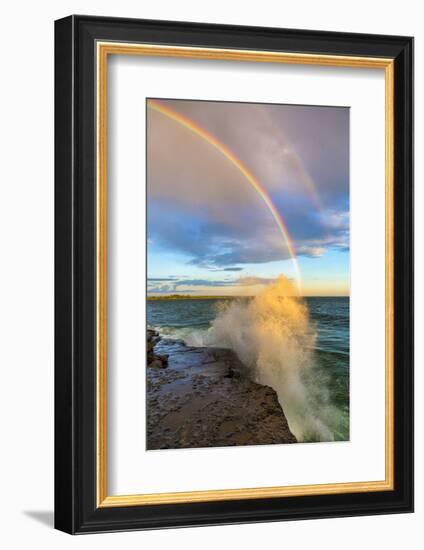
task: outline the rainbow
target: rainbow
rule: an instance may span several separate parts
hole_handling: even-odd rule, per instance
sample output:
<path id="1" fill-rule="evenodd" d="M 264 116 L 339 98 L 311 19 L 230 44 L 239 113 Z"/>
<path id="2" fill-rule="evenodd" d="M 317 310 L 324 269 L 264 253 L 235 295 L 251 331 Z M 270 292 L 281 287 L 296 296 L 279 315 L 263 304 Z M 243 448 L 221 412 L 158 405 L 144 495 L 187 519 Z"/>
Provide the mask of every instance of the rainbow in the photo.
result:
<path id="1" fill-rule="evenodd" d="M 301 176 L 301 181 L 311 201 L 315 206 L 319 212 L 322 212 L 323 208 L 321 201 L 314 182 L 305 166 L 305 165 L 301 158 L 294 149 L 290 148 L 289 153 L 292 160 Z M 268 110 L 260 111 L 265 114 L 268 121 L 278 134 L 282 135 L 283 140 L 287 141 L 284 134 L 282 133 L 281 128 L 278 128 Z"/>
<path id="2" fill-rule="evenodd" d="M 149 99 L 148 104 L 149 108 L 169 118 L 178 123 L 203 139 L 220 152 L 238 169 L 259 195 L 271 214 L 285 242 L 290 255 L 295 274 L 296 283 L 299 294 L 301 293 L 301 279 L 299 265 L 296 256 L 295 250 L 289 233 L 285 223 L 272 201 L 269 195 L 261 183 L 233 152 L 210 133 L 191 120 L 157 100 Z"/>

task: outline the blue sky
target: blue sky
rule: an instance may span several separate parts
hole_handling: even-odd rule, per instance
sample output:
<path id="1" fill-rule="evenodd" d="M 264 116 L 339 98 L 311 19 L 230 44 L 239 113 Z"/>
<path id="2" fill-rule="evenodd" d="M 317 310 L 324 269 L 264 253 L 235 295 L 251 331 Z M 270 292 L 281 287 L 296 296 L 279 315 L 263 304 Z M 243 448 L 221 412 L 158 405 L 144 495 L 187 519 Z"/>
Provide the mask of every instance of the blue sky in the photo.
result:
<path id="1" fill-rule="evenodd" d="M 295 275 L 287 244 L 258 192 L 250 185 L 246 178 L 223 154 L 204 139 L 162 113 L 148 109 L 147 149 L 148 292 L 152 294 L 235 295 L 254 295 L 282 273 L 291 279 Z M 349 288 L 349 108 L 169 100 L 160 100 L 163 104 L 186 117 L 213 135 L 239 158 L 266 190 L 289 232 L 301 273 L 302 291 L 305 295 L 348 295 Z"/>

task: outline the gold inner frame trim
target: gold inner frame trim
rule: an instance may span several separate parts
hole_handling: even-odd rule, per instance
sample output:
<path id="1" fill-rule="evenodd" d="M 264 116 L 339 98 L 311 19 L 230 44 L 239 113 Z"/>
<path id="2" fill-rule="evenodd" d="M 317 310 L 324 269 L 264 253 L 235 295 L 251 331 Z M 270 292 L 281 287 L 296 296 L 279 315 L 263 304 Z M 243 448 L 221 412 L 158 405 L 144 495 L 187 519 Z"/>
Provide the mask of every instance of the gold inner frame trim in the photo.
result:
<path id="1" fill-rule="evenodd" d="M 97 507 L 112 507 L 264 498 L 385 491 L 394 489 L 394 287 L 394 80 L 394 60 L 389 58 L 360 57 L 210 48 L 189 47 L 98 41 L 96 45 L 97 63 L 97 220 L 97 339 L 96 343 L 97 377 Z M 129 55 L 257 62 L 357 68 L 385 69 L 385 176 L 386 196 L 385 259 L 386 298 L 385 327 L 386 334 L 385 395 L 385 480 L 321 484 L 180 492 L 140 494 L 109 496 L 107 490 L 107 64 L 109 55 Z"/>

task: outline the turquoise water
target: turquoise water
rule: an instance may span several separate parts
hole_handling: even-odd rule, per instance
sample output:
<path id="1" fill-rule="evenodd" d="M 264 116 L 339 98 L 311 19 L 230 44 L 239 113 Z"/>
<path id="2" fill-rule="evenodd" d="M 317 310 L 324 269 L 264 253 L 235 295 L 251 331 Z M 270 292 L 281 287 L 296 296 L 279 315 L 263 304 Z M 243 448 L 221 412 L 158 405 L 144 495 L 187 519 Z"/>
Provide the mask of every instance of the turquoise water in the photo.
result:
<path id="1" fill-rule="evenodd" d="M 311 326 L 316 333 L 313 363 L 305 376 L 305 383 L 308 393 L 308 399 L 316 413 L 332 434 L 334 440 L 349 440 L 349 298 L 341 297 L 314 297 L 306 298 Z M 165 337 L 183 340 L 190 345 L 208 345 L 206 336 L 216 316 L 219 300 L 160 300 L 147 302 L 147 321 L 149 326 L 156 329 Z M 304 440 L 312 441 L 319 440 L 312 436 Z"/>

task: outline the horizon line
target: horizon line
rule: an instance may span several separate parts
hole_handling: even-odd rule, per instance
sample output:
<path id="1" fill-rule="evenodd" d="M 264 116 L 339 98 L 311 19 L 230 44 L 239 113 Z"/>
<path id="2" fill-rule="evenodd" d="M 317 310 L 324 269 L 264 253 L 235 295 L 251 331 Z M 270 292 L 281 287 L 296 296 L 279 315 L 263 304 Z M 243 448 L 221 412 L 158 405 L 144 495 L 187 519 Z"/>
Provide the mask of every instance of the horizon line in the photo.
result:
<path id="1" fill-rule="evenodd" d="M 199 299 L 204 298 L 214 298 L 218 299 L 223 298 L 254 298 L 260 294 L 253 294 L 247 295 L 239 294 L 241 295 L 235 294 L 227 295 L 221 294 L 217 295 L 205 294 L 204 295 L 186 294 L 171 293 L 169 294 L 146 294 L 146 299 L 153 298 L 164 298 L 177 297 L 194 299 L 197 298 Z M 303 294 L 297 295 L 295 294 L 293 295 L 305 298 L 312 297 L 321 297 L 325 298 L 334 297 L 350 297 L 350 294 Z"/>

